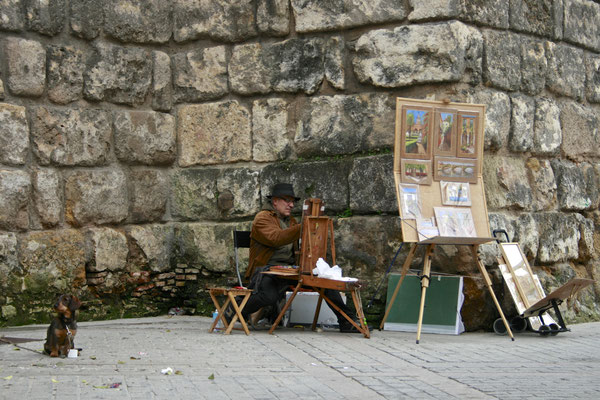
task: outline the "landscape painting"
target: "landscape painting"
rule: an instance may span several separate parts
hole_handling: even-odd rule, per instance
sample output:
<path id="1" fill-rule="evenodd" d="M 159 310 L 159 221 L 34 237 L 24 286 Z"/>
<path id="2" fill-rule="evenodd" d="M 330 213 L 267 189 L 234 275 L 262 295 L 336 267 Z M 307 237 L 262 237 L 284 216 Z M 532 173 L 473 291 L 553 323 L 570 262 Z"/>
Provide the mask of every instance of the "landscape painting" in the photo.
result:
<path id="1" fill-rule="evenodd" d="M 402 129 L 401 158 L 408 158 L 430 159 L 431 155 L 431 136 L 433 124 L 433 113 L 431 108 L 411 106 L 405 106 L 402 111 Z"/>

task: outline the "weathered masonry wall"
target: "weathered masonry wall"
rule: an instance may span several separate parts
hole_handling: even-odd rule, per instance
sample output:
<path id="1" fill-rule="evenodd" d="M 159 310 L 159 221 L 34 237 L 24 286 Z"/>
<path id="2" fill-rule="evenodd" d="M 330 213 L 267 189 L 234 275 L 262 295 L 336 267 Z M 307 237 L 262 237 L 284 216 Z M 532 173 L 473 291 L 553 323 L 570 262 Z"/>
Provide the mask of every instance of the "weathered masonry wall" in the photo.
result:
<path id="1" fill-rule="evenodd" d="M 338 261 L 347 274 L 369 281 L 362 300 L 369 300 L 401 242 L 392 171 L 395 96 L 487 104 L 484 179 L 492 229 L 506 228 L 512 240 L 519 241 L 548 291 L 576 275 L 598 279 L 600 227 L 600 2 L 588 0 L 445 0 L 427 1 L 339 0 L 335 1 L 285 0 L 48 0 L 0 0 L 0 325 L 46 320 L 55 293 L 72 291 L 86 301 L 82 319 L 159 313 L 176 304 L 205 315 L 210 307 L 203 287 L 234 278 L 231 230 L 247 228 L 275 180 L 291 180 L 300 196 L 322 197 L 335 220 Z M 489 328 L 496 314 L 480 279 L 467 279 L 463 316 L 469 329 Z M 441 246 L 435 255 L 434 271 L 477 275 L 465 249 Z M 599 284 L 579 295 L 569 319 L 599 319 Z M 491 271 L 497 271 L 494 246 L 488 246 L 481 254 Z M 498 275 L 494 285 L 506 309 L 512 304 Z M 367 311 L 375 318 L 382 301 Z M 406 248 L 395 263 L 398 270 Z"/>

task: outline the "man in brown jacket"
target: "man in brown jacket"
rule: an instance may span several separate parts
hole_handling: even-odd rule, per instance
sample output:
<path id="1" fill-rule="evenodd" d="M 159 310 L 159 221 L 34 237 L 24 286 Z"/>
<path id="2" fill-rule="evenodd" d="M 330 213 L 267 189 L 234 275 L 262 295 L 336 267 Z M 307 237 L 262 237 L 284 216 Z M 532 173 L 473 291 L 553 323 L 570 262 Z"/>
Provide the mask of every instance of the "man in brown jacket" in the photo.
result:
<path id="1" fill-rule="evenodd" d="M 271 266 L 282 265 L 296 265 L 296 250 L 301 231 L 301 225 L 290 215 L 294 205 L 299 199 L 295 196 L 292 184 L 282 183 L 276 183 L 273 188 L 270 196 L 266 196 L 270 202 L 256 215 L 252 225 L 248 268 L 245 274 L 246 279 L 250 279 L 250 288 L 255 289 L 243 310 L 244 318 L 266 306 L 275 305 L 285 294 L 290 282 L 286 280 L 270 275 L 260 273 Z M 349 316 L 354 314 L 347 308 L 338 291 L 326 290 L 325 295 Z M 337 317 L 341 332 L 358 332 L 338 311 L 333 310 Z"/>

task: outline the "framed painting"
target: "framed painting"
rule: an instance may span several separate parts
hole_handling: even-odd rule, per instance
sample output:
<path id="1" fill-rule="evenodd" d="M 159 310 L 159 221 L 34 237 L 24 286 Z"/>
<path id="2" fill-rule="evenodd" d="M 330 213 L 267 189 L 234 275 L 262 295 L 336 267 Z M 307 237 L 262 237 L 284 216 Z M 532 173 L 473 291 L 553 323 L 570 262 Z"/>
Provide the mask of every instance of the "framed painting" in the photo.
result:
<path id="1" fill-rule="evenodd" d="M 457 110 L 447 109 L 435 109 L 435 124 L 433 140 L 433 151 L 434 155 L 445 156 L 451 157 L 456 155 L 458 116 Z"/>
<path id="2" fill-rule="evenodd" d="M 421 218 L 421 206 L 419 194 L 419 185 L 415 184 L 400 184 L 399 188 L 401 208 L 401 215 L 403 219 L 417 219 Z"/>
<path id="3" fill-rule="evenodd" d="M 401 158 L 430 159 L 431 157 L 432 130 L 434 122 L 433 109 L 428 107 L 414 106 L 404 105 L 402 109 L 401 151 Z"/>
<path id="4" fill-rule="evenodd" d="M 435 157 L 434 178 L 437 181 L 443 181 L 464 182 L 477 183 L 477 159 L 463 159 L 455 158 Z"/>
<path id="5" fill-rule="evenodd" d="M 440 187 L 442 200 L 442 204 L 452 206 L 471 206 L 470 187 L 468 182 L 454 182 L 440 181 Z"/>
<path id="6" fill-rule="evenodd" d="M 458 134 L 457 141 L 458 139 L 456 156 L 464 158 L 477 158 L 478 156 L 479 139 L 478 135 L 479 113 L 475 112 L 460 112 L 458 116 Z"/>
<path id="7" fill-rule="evenodd" d="M 423 160 L 401 159 L 401 181 L 404 183 L 408 183 L 426 185 L 430 185 L 432 182 L 431 161 L 427 160 Z"/>

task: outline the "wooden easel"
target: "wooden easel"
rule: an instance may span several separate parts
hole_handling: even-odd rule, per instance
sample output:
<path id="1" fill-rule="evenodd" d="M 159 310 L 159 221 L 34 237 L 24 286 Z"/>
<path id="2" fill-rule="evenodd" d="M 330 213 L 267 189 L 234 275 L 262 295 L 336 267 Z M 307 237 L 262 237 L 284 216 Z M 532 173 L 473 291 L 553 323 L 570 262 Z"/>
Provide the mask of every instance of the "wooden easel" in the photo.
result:
<path id="1" fill-rule="evenodd" d="M 274 270 L 262 272 L 266 274 L 275 275 L 285 279 L 298 280 L 294 290 L 269 331 L 269 334 L 273 332 L 291 305 L 300 288 L 307 288 L 320 293 L 311 329 L 315 330 L 323 298 L 330 307 L 338 312 L 360 332 L 366 338 L 370 338 L 370 333 L 366 323 L 359 291 L 361 286 L 358 281 L 350 282 L 318 277 L 313 274 L 313 270 L 319 258 L 326 259 L 328 247 L 328 238 L 331 234 L 331 244 L 329 248 L 332 259 L 332 265 L 335 265 L 335 248 L 333 226 L 331 219 L 323 215 L 323 208 L 321 199 L 308 198 L 305 202 L 303 212 L 302 224 L 301 245 L 299 257 L 299 271 L 295 274 Z M 350 292 L 359 321 L 358 325 L 351 317 L 346 314 L 327 297 L 324 292 L 327 289 Z"/>
<path id="2" fill-rule="evenodd" d="M 383 318 L 379 328 L 382 329 L 395 300 L 403 280 L 407 273 L 419 245 L 425 245 L 426 247 L 423 265 L 419 314 L 417 325 L 417 334 L 416 343 L 419 344 L 421 332 L 426 294 L 426 291 L 429 286 L 431 267 L 431 258 L 436 244 L 443 245 L 468 245 L 471 249 L 472 255 L 484 279 L 486 285 L 506 328 L 508 333 L 514 342 L 514 337 L 511 330 L 493 290 L 492 283 L 488 273 L 478 255 L 478 249 L 479 245 L 494 240 L 493 238 L 475 238 L 439 237 L 440 236 L 417 243 L 412 243 L 408 254 L 401 271 L 401 276 L 398 282 L 391 299 L 387 307 Z"/>
<path id="3" fill-rule="evenodd" d="M 478 255 L 478 246 L 496 240 L 491 237 L 482 174 L 484 145 L 485 105 L 434 101 L 403 98 L 397 98 L 394 161 L 394 176 L 399 210 L 403 213 L 400 188 L 402 184 L 411 184 L 418 185 L 420 203 L 418 208 L 422 218 L 426 220 L 436 217 L 435 207 L 449 207 L 447 191 L 445 203 L 442 194 L 441 181 L 460 182 L 468 182 L 469 202 L 457 205 L 456 209 L 469 209 L 472 215 L 474 233 L 470 237 L 433 235 L 424 238 L 422 232 L 418 232 L 416 220 L 404 214 L 401 222 L 403 242 L 411 243 L 411 248 L 402 268 L 402 273 L 380 326 L 382 328 L 393 304 L 399 289 L 413 259 L 418 246 L 422 245 L 426 246 L 424 261 L 420 304 L 416 342 L 419 343 L 420 338 L 426 292 L 429 285 L 431 269 L 431 258 L 436 245 L 464 245 L 469 246 L 473 258 L 476 262 L 509 335 L 514 340 L 509 324 L 504 315 L 492 288 L 491 280 Z M 448 149 L 434 148 L 437 144 L 444 142 L 440 135 L 442 113 L 454 115 L 450 137 L 450 145 Z M 446 158 L 463 166 L 456 175 L 442 161 Z M 408 117 L 409 113 L 421 113 L 417 121 L 409 121 Z M 470 128 L 460 133 L 461 119 Z M 420 136 L 417 147 L 411 141 L 416 138 L 415 131 Z M 418 126 L 417 130 L 410 130 L 409 125 Z M 464 148 L 458 144 L 459 137 L 463 142 Z M 468 232 L 460 235 L 472 234 Z"/>

